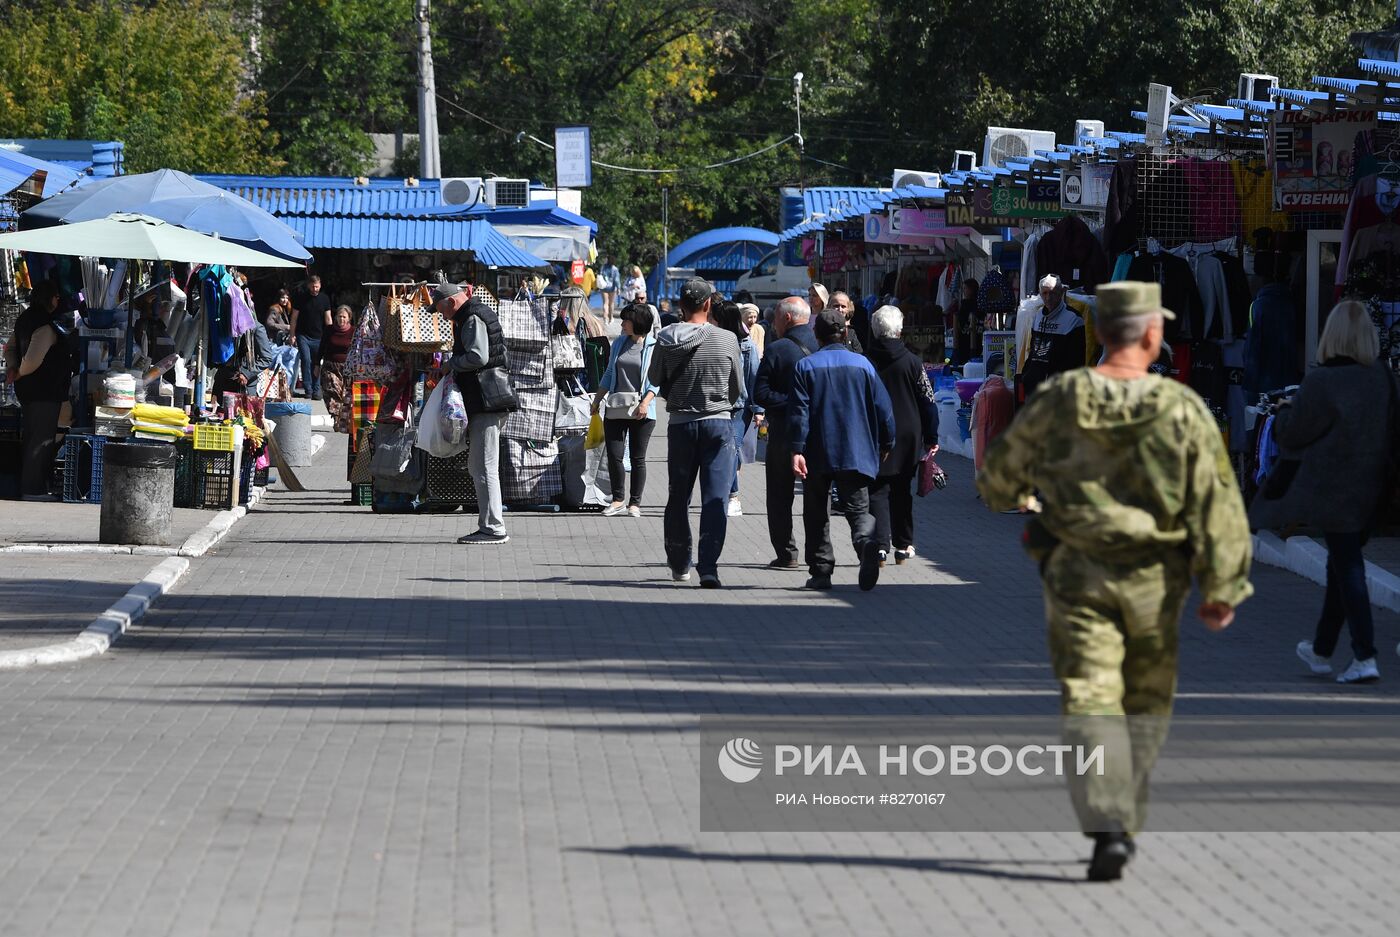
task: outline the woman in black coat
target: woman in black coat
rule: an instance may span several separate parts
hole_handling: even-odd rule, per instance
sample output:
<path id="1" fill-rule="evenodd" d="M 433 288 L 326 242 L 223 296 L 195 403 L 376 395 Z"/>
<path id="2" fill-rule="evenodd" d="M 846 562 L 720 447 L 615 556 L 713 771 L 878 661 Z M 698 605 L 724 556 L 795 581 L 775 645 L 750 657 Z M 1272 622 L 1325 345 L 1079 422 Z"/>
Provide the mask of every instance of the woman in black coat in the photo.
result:
<path id="1" fill-rule="evenodd" d="M 1365 305 L 1357 302 L 1342 302 L 1331 311 L 1317 348 L 1319 365 L 1308 373 L 1296 395 L 1282 406 L 1274 418 L 1273 433 L 1281 461 L 1271 469 L 1271 482 L 1282 481 L 1272 473 L 1282 471 L 1292 476 L 1282 491 L 1272 498 L 1269 480 L 1250 506 L 1250 520 L 1254 528 L 1279 529 L 1300 525 L 1322 531 L 1327 546 L 1326 595 L 1313 640 L 1300 641 L 1295 652 L 1315 675 L 1331 674 L 1330 664 L 1344 621 L 1349 627 L 1354 661 L 1336 680 L 1341 683 L 1373 682 L 1379 679 L 1372 614 L 1362 549 L 1386 497 L 1390 463 L 1392 408 L 1396 393 L 1394 380 L 1384 362 L 1377 361 L 1379 341 Z"/>
<path id="2" fill-rule="evenodd" d="M 915 555 L 911 487 L 922 456 L 937 446 L 938 418 L 933 389 L 921 362 L 902 342 L 903 313 L 896 307 L 887 305 L 876 310 L 871 321 L 872 346 L 865 352 L 883 382 L 891 401 L 896 428 L 895 444 L 870 489 L 870 507 L 876 523 L 876 541 L 882 545 L 882 556 L 887 556 L 892 548 L 896 563 L 903 564 Z"/>

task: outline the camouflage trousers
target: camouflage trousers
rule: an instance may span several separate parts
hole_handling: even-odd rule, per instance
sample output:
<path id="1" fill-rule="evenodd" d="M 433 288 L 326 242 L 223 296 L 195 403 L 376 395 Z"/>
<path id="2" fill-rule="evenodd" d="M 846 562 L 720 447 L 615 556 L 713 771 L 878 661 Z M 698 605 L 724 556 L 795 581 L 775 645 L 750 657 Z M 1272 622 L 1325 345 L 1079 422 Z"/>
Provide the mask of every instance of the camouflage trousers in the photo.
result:
<path id="1" fill-rule="evenodd" d="M 1070 777 L 1071 798 L 1083 830 L 1087 833 L 1121 830 L 1131 834 L 1141 831 L 1146 815 L 1150 773 L 1167 735 L 1177 676 L 1179 622 L 1190 587 L 1189 563 L 1182 553 L 1170 550 L 1143 563 L 1110 563 L 1062 545 L 1052 552 L 1042 572 L 1052 665 L 1060 685 L 1066 744 L 1105 748 L 1104 772 Z"/>

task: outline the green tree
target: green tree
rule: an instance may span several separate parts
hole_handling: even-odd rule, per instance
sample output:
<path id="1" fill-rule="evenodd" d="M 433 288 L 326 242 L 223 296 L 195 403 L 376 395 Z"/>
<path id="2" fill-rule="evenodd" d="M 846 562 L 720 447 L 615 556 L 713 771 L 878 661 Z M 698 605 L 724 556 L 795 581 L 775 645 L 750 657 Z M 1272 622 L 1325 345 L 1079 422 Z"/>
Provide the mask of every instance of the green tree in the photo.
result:
<path id="1" fill-rule="evenodd" d="M 279 140 L 275 151 L 292 175 L 340 174 L 357 175 L 370 169 L 373 147 L 369 133 L 399 131 L 417 123 L 411 106 L 417 82 L 414 49 L 416 30 L 411 0 L 282 0 L 276 3 L 242 0 L 260 7 L 258 32 L 260 54 L 256 70 L 256 84 L 266 97 L 269 121 Z"/>
<path id="2" fill-rule="evenodd" d="M 244 46 L 236 34 L 231 6 L 218 0 L 167 0 L 145 3 L 120 3 L 113 0 L 32 0 L 0 6 L 0 135 L 123 140 L 128 172 L 166 167 L 208 172 L 254 172 L 274 170 L 261 94 L 244 88 Z"/>

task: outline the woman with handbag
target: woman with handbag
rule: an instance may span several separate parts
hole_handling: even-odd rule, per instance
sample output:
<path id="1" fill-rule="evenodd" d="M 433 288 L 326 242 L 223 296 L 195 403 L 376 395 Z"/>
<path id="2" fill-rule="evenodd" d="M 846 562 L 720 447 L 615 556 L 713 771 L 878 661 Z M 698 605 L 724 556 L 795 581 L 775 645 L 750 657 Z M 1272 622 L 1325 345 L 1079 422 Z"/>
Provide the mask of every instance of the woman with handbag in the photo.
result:
<path id="1" fill-rule="evenodd" d="M 1383 510 L 1390 489 L 1396 394 L 1394 379 L 1384 361 L 1378 361 L 1379 340 L 1365 304 L 1348 301 L 1337 304 L 1328 317 L 1318 345 L 1318 366 L 1308 373 L 1294 398 L 1282 402 L 1272 424 L 1280 454 L 1250 507 L 1251 527 L 1271 529 L 1302 525 L 1322 530 L 1328 550 L 1325 599 L 1313 639 L 1298 643 L 1296 653 L 1315 675 L 1331 674 L 1331 658 L 1344 622 L 1349 625 L 1354 661 L 1336 678 L 1339 683 L 1373 682 L 1379 679 L 1371 608 L 1362 549 L 1374 520 Z"/>
<path id="2" fill-rule="evenodd" d="M 937 447 L 938 417 L 933 390 L 921 360 L 902 343 L 903 313 L 896 306 L 886 305 L 876 310 L 871 319 L 871 346 L 865 354 L 878 374 L 891 402 L 896 429 L 894 446 L 879 468 L 879 473 L 870 488 L 870 509 L 875 521 L 877 541 L 883 558 L 892 550 L 896 564 L 905 564 L 915 556 L 912 487 L 915 478 Z M 934 464 L 930 469 L 936 476 L 937 468 Z"/>
<path id="3" fill-rule="evenodd" d="M 347 305 L 340 305 L 336 310 L 333 324 L 325 329 L 320 348 L 320 367 L 323 401 L 333 421 L 333 427 L 336 432 L 349 433 L 351 429 L 349 399 L 350 386 L 346 376 L 347 357 L 355 333 L 352 324 L 352 309 Z"/>
<path id="4" fill-rule="evenodd" d="M 646 453 L 656 422 L 654 401 L 658 390 L 648 379 L 647 375 L 656 341 L 652 334 L 653 314 L 649 306 L 636 302 L 624 308 L 619 316 L 622 334 L 612 345 L 610 357 L 592 405 L 592 412 L 596 414 L 603 406 L 604 424 L 612 502 L 602 513 L 610 517 L 625 513 L 635 518 L 641 515 L 640 506 L 646 479 Z M 630 498 L 624 506 L 624 453 L 629 453 L 632 471 Z"/>

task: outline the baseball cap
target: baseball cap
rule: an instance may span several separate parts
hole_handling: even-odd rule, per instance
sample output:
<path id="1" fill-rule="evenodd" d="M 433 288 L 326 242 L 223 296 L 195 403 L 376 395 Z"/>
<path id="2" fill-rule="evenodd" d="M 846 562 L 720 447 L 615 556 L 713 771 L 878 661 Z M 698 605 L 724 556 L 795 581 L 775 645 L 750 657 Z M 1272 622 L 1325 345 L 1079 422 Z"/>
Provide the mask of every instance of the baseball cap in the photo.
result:
<path id="1" fill-rule="evenodd" d="M 432 289 L 432 300 L 435 305 L 447 299 L 457 295 L 463 292 L 462 286 L 458 284 L 445 282 L 440 282 Z"/>
<path id="2" fill-rule="evenodd" d="M 714 295 L 714 288 L 708 281 L 699 277 L 694 277 L 685 281 L 680 290 L 680 301 L 686 308 L 693 309 L 697 308 Z"/>
<path id="3" fill-rule="evenodd" d="M 813 331 L 819 341 L 825 341 L 836 337 L 846 331 L 848 325 L 844 316 L 840 311 L 833 309 L 825 309 L 817 316 L 813 326 Z"/>
<path id="4" fill-rule="evenodd" d="M 1162 306 L 1161 285 L 1154 282 L 1130 281 L 1120 281 L 1099 286 L 1096 292 L 1095 319 L 1100 323 L 1116 319 L 1159 313 L 1165 318 L 1174 320 L 1176 315 Z"/>

